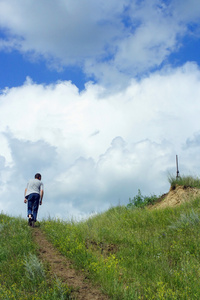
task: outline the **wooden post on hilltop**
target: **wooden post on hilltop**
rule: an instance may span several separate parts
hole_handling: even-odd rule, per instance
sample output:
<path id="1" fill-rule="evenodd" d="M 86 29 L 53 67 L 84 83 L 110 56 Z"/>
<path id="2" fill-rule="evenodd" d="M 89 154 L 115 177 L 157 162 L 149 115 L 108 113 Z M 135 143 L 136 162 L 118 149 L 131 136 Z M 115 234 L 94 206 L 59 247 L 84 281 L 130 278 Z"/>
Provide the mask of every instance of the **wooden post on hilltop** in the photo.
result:
<path id="1" fill-rule="evenodd" d="M 179 178 L 179 174 L 178 163 L 178 155 L 176 155 L 176 170 L 177 170 L 176 174 L 176 178 Z"/>

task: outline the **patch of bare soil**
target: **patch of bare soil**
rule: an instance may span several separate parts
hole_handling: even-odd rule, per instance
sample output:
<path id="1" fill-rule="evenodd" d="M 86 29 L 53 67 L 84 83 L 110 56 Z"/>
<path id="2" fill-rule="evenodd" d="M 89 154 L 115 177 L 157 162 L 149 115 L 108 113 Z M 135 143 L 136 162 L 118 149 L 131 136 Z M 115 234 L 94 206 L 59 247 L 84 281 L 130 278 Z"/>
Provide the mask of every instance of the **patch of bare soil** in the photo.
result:
<path id="1" fill-rule="evenodd" d="M 97 254 L 98 252 L 105 257 L 110 256 L 108 255 L 113 254 L 117 252 L 118 251 L 118 247 L 114 244 L 106 244 L 101 242 L 99 243 L 95 242 L 97 241 L 87 240 L 85 245 L 87 249 L 89 248 L 96 252 Z"/>
<path id="2" fill-rule="evenodd" d="M 176 206 L 181 204 L 182 203 L 190 201 L 190 200 L 196 198 L 194 197 L 200 196 L 200 189 L 182 186 L 173 186 L 175 187 L 171 187 L 169 192 L 161 197 L 159 202 L 154 205 L 148 208 L 153 209 L 154 209 L 170 207 Z"/>
<path id="3" fill-rule="evenodd" d="M 40 259 L 48 264 L 50 268 L 50 272 L 51 272 L 53 276 L 57 276 L 61 281 L 67 283 L 68 287 L 72 287 L 73 292 L 72 293 L 72 299 L 91 300 L 105 300 L 109 299 L 107 295 L 102 294 L 99 289 L 91 284 L 85 275 L 81 272 L 74 269 L 72 264 L 69 260 L 59 253 L 47 239 L 44 233 L 39 228 L 35 227 L 32 232 L 33 232 L 33 236 L 35 241 L 39 246 L 39 253 Z"/>

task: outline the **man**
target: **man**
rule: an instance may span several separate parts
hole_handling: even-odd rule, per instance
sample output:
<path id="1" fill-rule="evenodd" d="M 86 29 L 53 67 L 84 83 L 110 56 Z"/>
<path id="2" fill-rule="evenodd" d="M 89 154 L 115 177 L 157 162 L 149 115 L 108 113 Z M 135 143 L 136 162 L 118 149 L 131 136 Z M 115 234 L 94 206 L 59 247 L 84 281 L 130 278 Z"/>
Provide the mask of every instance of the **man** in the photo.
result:
<path id="1" fill-rule="evenodd" d="M 28 221 L 29 225 L 34 227 L 34 223 L 35 223 L 37 219 L 37 215 L 39 204 L 42 205 L 42 201 L 44 193 L 43 183 L 41 181 L 41 174 L 37 173 L 36 175 L 35 173 L 35 178 L 30 180 L 29 181 L 25 190 L 25 196 L 24 203 L 27 203 L 28 201 L 28 208 L 27 206 L 28 214 Z"/>

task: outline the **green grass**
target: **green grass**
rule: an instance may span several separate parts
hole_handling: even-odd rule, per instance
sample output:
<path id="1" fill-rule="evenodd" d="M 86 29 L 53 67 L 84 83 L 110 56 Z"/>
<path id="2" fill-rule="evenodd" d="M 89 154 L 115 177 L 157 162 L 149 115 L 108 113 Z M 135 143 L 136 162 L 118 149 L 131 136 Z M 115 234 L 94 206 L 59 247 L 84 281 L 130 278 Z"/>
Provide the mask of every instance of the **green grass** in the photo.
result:
<path id="1" fill-rule="evenodd" d="M 66 256 L 73 260 L 79 269 L 83 269 L 92 280 L 100 285 L 102 290 L 106 293 L 113 299 L 185 299 L 200 299 L 199 279 L 200 273 L 200 199 L 195 199 L 176 208 L 168 208 L 160 210 L 149 210 L 145 208 L 128 209 L 122 206 L 114 207 L 105 212 L 80 223 L 72 222 L 65 222 L 57 220 L 50 220 L 42 223 L 42 227 L 56 247 Z"/>
<path id="2" fill-rule="evenodd" d="M 175 208 L 170 208 L 150 210 L 144 205 L 139 204 L 153 200 L 156 197 L 143 197 L 139 192 L 137 197 L 133 198 L 132 205 L 112 207 L 104 213 L 99 214 L 81 222 L 54 220 L 41 221 L 41 228 L 46 234 L 51 242 L 56 246 L 63 255 L 71 259 L 78 270 L 83 270 L 88 278 L 99 285 L 103 292 L 109 295 L 111 299 L 121 300 L 144 299 L 152 300 L 163 299 L 173 300 L 200 299 L 199 279 L 200 275 L 200 198 L 192 199 Z M 48 269 L 37 257 L 38 250 L 32 239 L 31 230 L 22 218 L 11 218 L 0 213 L 0 299 L 29 299 L 34 300 L 45 299 L 70 299 L 70 291 L 68 287 L 49 275 Z M 182 185 L 186 187 L 198 187 L 199 179 L 190 177 L 171 178 L 171 185 Z M 133 204 L 138 200 L 139 206 Z"/>
<path id="3" fill-rule="evenodd" d="M 176 177 L 169 175 L 168 180 L 171 185 L 172 189 L 174 187 L 176 187 L 176 185 L 183 186 L 186 188 L 188 187 L 195 188 L 200 188 L 200 179 L 197 177 L 190 176 L 186 176 Z"/>
<path id="4" fill-rule="evenodd" d="M 69 299 L 70 289 L 55 278 L 50 277 L 48 270 L 39 260 L 37 256 L 38 250 L 32 239 L 31 233 L 31 229 L 27 226 L 27 222 L 21 218 L 12 218 L 2 213 L 0 215 L 0 299 L 5 300 L 15 299 L 20 300 L 28 300 Z"/>

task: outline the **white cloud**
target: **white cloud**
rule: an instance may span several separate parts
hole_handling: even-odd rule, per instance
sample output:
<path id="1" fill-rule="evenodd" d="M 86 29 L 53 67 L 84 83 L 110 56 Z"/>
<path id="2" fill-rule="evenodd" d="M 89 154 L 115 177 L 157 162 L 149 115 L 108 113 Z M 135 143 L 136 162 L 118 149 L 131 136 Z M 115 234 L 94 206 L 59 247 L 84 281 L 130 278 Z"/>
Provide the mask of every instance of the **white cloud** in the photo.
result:
<path id="1" fill-rule="evenodd" d="M 160 65 L 168 56 L 172 52 L 181 47 L 181 37 L 190 33 L 190 26 L 193 24 L 192 35 L 199 33 L 199 18 L 200 6 L 198 1 L 170 1 L 166 2 L 156 0 L 136 1 L 121 0 L 117 2 L 113 0 L 108 1 L 104 0 L 97 1 L 87 0 L 77 2 L 73 1 L 53 0 L 49 1 L 43 0 L 39 2 L 22 0 L 18 1 L 12 0 L 0 0 L 0 25 L 4 30 L 6 37 L 0 41 L 0 49 L 17 49 L 33 58 L 44 57 L 49 65 L 59 69 L 67 65 L 79 64 L 87 74 L 92 74 L 103 83 L 115 83 L 120 81 L 122 86 L 132 76 L 145 72 Z"/>
<path id="2" fill-rule="evenodd" d="M 174 0 L 176 1 L 172 1 L 172 8 L 174 17 L 183 22 L 194 22 L 194 23 L 200 20 L 200 4 L 198 0 L 183 1 L 179 0 Z"/>
<path id="3" fill-rule="evenodd" d="M 27 180 L 37 172 L 42 172 L 45 188 L 45 196 L 44 205 L 41 209 L 40 217 L 48 215 L 68 217 L 74 214 L 78 216 L 85 216 L 89 213 L 106 209 L 111 205 L 128 203 L 128 198 L 134 196 L 139 188 L 146 194 L 167 192 L 169 185 L 167 181 L 168 172 L 175 174 L 175 154 L 180 156 L 180 172 L 192 172 L 198 176 L 199 164 L 199 121 L 200 71 L 195 64 L 189 63 L 184 66 L 174 70 L 169 68 L 156 73 L 140 81 L 133 80 L 126 89 L 113 93 L 109 93 L 99 85 L 88 83 L 85 90 L 80 93 L 76 87 L 69 82 L 59 82 L 52 85 L 37 85 L 29 79 L 21 87 L 6 89 L 0 96 L 0 140 L 1 144 L 0 155 L 0 175 L 3 183 L 0 187 L 0 208 L 9 213 L 25 214 L 25 206 L 20 204 L 16 212 L 14 203 L 23 203 L 23 194 Z"/>
<path id="4" fill-rule="evenodd" d="M 81 62 L 89 56 L 100 55 L 104 53 L 103 47 L 118 34 L 119 27 L 116 29 L 116 23 L 120 22 L 114 19 L 123 7 L 124 0 L 117 4 L 113 0 L 108 3 L 100 0 L 97 5 L 92 1 L 85 0 L 80 2 L 68 1 L 40 1 L 40 3 L 33 1 L 22 1 L 17 2 L 12 0 L 6 1 L 2 0 L 0 4 L 1 25 L 9 28 L 11 35 L 19 37 L 19 50 L 24 51 L 35 51 L 40 54 L 47 56 L 54 56 L 61 59 L 65 63 L 70 64 L 76 62 Z"/>

